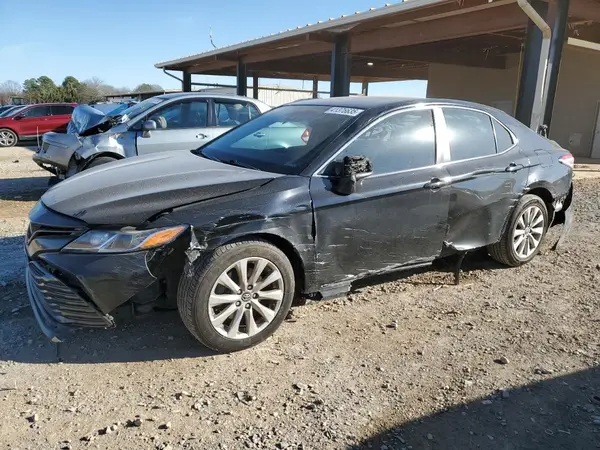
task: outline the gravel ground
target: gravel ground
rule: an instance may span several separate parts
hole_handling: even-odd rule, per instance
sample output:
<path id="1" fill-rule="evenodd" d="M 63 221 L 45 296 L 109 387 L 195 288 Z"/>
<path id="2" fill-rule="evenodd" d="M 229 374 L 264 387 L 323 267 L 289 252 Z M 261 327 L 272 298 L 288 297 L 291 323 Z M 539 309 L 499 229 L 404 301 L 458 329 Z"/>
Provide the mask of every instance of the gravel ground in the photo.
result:
<path id="1" fill-rule="evenodd" d="M 43 171 L 36 169 L 26 149 L 0 157 L 0 277 L 2 281 L 0 309 L 0 448 L 13 449 L 234 449 L 257 448 L 282 449 L 600 449 L 600 357 L 598 284 L 600 280 L 600 178 L 581 179 L 576 182 L 576 221 L 566 249 L 559 253 L 548 250 L 560 230 L 552 230 L 541 255 L 524 268 L 501 269 L 482 253 L 467 258 L 461 284 L 454 287 L 449 263 L 439 263 L 434 270 L 377 278 L 359 286 L 346 298 L 299 307 L 276 335 L 258 347 L 232 355 L 214 355 L 198 344 L 187 332 L 174 312 L 131 317 L 121 311 L 117 329 L 79 332 L 73 341 L 61 345 L 58 363 L 56 348 L 41 335 L 31 313 L 22 280 L 23 260 L 20 251 L 27 213 L 48 182 Z"/>

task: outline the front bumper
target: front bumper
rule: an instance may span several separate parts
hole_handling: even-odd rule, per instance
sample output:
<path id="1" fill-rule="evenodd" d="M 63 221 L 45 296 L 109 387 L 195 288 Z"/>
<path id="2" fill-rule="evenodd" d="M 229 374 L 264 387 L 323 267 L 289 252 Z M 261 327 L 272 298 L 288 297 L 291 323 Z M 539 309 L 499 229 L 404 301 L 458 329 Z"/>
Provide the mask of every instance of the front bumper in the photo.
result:
<path id="1" fill-rule="evenodd" d="M 87 301 L 75 290 L 64 283 L 44 268 L 39 262 L 29 262 L 26 271 L 26 287 L 34 315 L 42 331 L 54 342 L 59 342 L 75 328 L 80 327 L 107 328 L 115 325 L 111 315 L 101 313 L 93 304 Z"/>

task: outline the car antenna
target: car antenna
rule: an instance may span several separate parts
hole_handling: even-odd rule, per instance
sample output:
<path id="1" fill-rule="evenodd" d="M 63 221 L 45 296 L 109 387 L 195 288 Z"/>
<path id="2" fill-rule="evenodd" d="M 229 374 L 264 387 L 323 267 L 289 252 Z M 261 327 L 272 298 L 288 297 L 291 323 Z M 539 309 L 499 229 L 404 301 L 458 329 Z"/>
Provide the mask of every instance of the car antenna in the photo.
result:
<path id="1" fill-rule="evenodd" d="M 209 29 L 209 38 L 211 43 L 216 50 L 217 48 L 218 47 L 214 44 L 212 34 L 212 26 L 210 26 Z"/>

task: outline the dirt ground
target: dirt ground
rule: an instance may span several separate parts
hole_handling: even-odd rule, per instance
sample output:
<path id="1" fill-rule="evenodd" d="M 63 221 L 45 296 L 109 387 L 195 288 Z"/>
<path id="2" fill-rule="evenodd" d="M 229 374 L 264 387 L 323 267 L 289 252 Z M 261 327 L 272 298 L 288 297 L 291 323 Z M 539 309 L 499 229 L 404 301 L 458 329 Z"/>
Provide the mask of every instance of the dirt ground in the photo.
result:
<path id="1" fill-rule="evenodd" d="M 483 253 L 468 256 L 460 285 L 454 287 L 450 264 L 441 263 L 433 270 L 375 279 L 359 286 L 346 298 L 295 308 L 293 315 L 270 340 L 252 349 L 231 355 L 214 355 L 197 343 L 185 329 L 176 312 L 150 314 L 137 317 L 121 314 L 117 329 L 78 332 L 73 340 L 60 346 L 60 353 L 39 331 L 29 306 L 23 282 L 22 242 L 27 213 L 46 186 L 47 176 L 31 162 L 29 149 L 13 149 L 0 155 L 0 448 L 13 449 L 305 449 L 600 449 L 600 293 L 600 178 L 577 179 L 574 228 L 563 252 L 549 250 L 560 230 L 551 230 L 541 255 L 524 268 L 500 268 Z"/>

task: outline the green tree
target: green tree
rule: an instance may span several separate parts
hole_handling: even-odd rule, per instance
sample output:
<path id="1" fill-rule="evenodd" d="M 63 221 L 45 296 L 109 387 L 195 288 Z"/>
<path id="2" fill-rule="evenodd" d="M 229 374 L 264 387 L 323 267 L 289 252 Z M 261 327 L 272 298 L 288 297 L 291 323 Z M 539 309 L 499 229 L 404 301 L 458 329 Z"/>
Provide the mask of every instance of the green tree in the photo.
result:
<path id="1" fill-rule="evenodd" d="M 36 79 L 26 79 L 23 85 L 24 89 L 23 92 L 27 100 L 38 103 L 42 103 L 60 101 L 61 93 L 59 89 L 55 84 L 52 79 L 46 76 L 42 76 Z"/>
<path id="2" fill-rule="evenodd" d="M 61 101 L 70 102 L 76 102 L 81 103 L 83 96 L 83 86 L 75 77 L 71 76 L 67 76 L 63 81 L 60 88 L 61 94 Z"/>
<path id="3" fill-rule="evenodd" d="M 154 84 L 142 83 L 135 88 L 133 92 L 139 93 L 155 91 L 158 91 L 163 89 L 160 85 Z"/>

